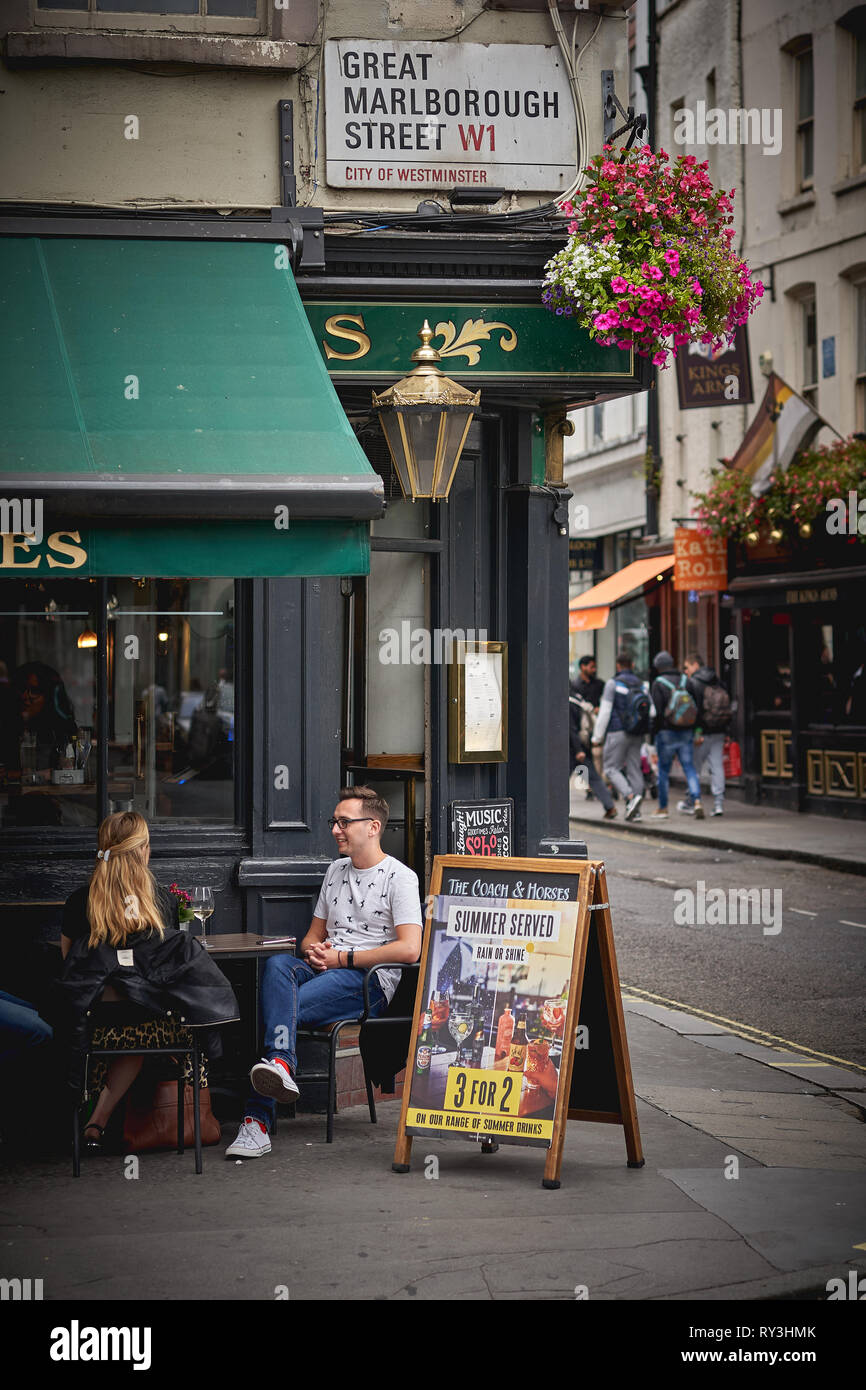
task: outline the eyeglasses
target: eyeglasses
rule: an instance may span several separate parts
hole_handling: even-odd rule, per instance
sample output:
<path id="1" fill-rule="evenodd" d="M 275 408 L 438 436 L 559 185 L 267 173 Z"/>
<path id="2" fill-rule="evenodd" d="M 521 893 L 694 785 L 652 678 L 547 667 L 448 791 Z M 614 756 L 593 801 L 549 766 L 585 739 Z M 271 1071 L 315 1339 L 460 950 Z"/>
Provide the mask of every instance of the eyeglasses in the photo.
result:
<path id="1" fill-rule="evenodd" d="M 336 818 L 331 817 L 328 821 L 328 826 L 332 829 L 337 825 L 341 830 L 345 830 L 350 824 L 365 821 L 371 821 L 376 818 L 370 817 L 364 817 L 350 818 L 346 817 Z"/>

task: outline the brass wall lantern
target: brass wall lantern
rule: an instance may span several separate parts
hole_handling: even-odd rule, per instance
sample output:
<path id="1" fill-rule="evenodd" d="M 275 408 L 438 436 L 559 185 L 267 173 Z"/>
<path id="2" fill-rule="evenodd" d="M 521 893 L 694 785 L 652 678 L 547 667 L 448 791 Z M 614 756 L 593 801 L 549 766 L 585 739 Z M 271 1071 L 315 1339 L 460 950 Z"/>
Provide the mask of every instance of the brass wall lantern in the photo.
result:
<path id="1" fill-rule="evenodd" d="M 433 334 L 426 319 L 419 334 L 423 345 L 412 353 L 412 361 L 418 363 L 414 371 L 380 394 L 373 392 L 372 400 L 379 417 L 404 497 L 414 499 L 447 500 L 456 470 L 474 414 L 480 402 L 480 390 L 473 393 L 443 374 L 437 365 L 441 354 L 430 345 Z"/>

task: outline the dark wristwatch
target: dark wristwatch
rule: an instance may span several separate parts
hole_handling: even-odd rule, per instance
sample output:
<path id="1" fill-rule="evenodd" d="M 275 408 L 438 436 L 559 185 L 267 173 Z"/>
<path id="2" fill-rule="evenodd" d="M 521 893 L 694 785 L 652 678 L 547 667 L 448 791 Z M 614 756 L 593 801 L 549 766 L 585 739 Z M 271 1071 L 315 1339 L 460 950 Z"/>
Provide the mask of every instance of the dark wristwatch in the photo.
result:
<path id="1" fill-rule="evenodd" d="M 347 953 L 347 958 L 348 968 L 354 969 L 354 949 L 350 949 Z"/>

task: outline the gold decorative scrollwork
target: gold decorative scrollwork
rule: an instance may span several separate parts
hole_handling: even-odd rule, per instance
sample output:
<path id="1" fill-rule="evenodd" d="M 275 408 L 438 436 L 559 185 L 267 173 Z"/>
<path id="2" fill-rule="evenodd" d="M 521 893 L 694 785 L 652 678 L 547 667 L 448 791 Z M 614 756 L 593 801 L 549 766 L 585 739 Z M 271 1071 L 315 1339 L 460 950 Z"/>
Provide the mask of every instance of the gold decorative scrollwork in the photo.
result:
<path id="1" fill-rule="evenodd" d="M 489 341 L 492 330 L 501 330 L 503 334 L 499 344 L 503 352 L 511 352 L 517 347 L 518 339 L 516 332 L 507 324 L 500 322 L 486 322 L 482 319 L 476 320 L 471 319 L 464 322 L 459 332 L 452 321 L 437 323 L 434 336 L 443 336 L 445 344 L 437 349 L 441 358 L 452 357 L 461 355 L 467 357 L 469 366 L 476 366 L 482 352 L 477 340 Z"/>

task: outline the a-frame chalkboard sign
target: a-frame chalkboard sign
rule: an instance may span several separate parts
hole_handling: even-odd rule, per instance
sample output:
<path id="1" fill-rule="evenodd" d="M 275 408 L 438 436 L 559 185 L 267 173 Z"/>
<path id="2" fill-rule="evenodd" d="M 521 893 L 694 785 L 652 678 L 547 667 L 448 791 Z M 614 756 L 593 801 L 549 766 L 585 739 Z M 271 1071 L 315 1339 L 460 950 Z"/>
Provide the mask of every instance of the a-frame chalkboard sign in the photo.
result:
<path id="1" fill-rule="evenodd" d="M 542 1186 L 559 1188 L 566 1119 L 622 1124 L 630 1168 L 643 1164 L 603 862 L 599 861 L 508 858 L 487 859 L 454 855 L 435 858 L 398 1136 L 392 1169 L 408 1173 L 413 1135 L 477 1138 L 488 1153 L 499 1143 L 527 1144 L 548 1149 Z"/>

